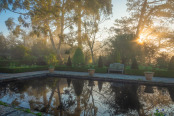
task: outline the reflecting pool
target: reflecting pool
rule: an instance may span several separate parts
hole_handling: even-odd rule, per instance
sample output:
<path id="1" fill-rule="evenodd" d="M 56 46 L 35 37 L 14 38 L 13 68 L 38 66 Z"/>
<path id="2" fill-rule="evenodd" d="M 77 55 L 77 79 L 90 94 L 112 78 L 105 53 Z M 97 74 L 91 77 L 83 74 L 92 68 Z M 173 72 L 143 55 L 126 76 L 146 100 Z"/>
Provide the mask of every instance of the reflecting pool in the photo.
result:
<path id="1" fill-rule="evenodd" d="M 49 78 L 43 78 L 26 80 L 22 80 L 13 82 L 5 83 L 0 83 L 0 101 L 1 101 L 18 106 L 24 107 L 33 110 L 39 111 L 58 116 L 112 116 L 114 115 L 127 116 L 129 115 L 136 116 L 140 115 L 141 116 L 153 114 L 157 109 L 161 110 L 168 115 L 174 116 L 174 86 L 154 86 L 135 84 L 130 84 L 113 82 L 95 81 L 77 79 L 48 77 Z"/>

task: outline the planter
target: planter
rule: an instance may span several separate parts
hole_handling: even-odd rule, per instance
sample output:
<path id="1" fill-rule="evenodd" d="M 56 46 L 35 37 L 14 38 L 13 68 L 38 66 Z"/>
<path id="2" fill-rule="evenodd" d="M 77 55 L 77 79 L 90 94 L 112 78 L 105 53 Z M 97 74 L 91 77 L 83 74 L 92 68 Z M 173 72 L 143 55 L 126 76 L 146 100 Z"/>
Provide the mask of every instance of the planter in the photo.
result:
<path id="1" fill-rule="evenodd" d="M 146 79 L 147 80 L 152 80 L 153 76 L 154 76 L 154 72 L 144 72 Z"/>
<path id="2" fill-rule="evenodd" d="M 95 69 L 88 69 L 89 76 L 93 77 L 94 73 L 95 73 Z"/>
<path id="3" fill-rule="evenodd" d="M 52 73 L 54 72 L 54 68 L 49 68 L 49 72 Z"/>

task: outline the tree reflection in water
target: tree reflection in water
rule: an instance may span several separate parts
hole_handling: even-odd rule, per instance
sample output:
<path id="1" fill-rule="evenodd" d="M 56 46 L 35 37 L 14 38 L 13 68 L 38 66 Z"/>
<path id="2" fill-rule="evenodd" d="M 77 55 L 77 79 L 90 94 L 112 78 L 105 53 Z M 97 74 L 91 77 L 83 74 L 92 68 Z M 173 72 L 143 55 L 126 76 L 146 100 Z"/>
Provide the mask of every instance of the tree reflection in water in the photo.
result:
<path id="1" fill-rule="evenodd" d="M 39 79 L 25 80 L 8 83 L 4 83 L 0 84 L 0 101 L 2 101 L 26 108 L 30 108 L 32 110 L 36 110 L 44 112 L 58 116 L 64 116 L 68 115 L 75 116 L 90 116 L 111 115 L 138 115 L 142 116 L 151 114 L 157 108 L 166 108 L 174 111 L 173 104 L 174 94 L 174 90 L 172 86 L 165 87 L 149 86 L 132 84 L 118 83 L 113 83 L 98 81 L 99 82 L 88 80 L 83 80 L 65 79 L 49 77 L 50 78 L 45 78 L 41 80 Z"/>

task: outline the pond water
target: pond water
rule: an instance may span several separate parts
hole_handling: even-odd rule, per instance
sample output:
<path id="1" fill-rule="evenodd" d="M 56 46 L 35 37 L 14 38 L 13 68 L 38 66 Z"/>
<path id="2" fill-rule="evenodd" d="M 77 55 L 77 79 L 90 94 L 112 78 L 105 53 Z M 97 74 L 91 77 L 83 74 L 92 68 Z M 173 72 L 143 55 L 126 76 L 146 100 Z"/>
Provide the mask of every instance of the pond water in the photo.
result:
<path id="1" fill-rule="evenodd" d="M 73 116 L 111 116 L 115 115 L 124 116 L 133 115 L 131 116 L 136 116 L 141 115 L 139 116 L 149 115 L 155 112 L 157 109 L 162 110 L 168 115 L 174 115 L 174 86 L 149 86 L 145 85 L 131 84 L 112 82 L 95 81 L 70 79 L 63 78 L 47 77 L 49 78 L 44 78 L 25 80 L 18 81 L 7 83 L 0 83 L 0 101 L 6 102 L 6 103 L 31 109 L 31 110 L 35 110 L 48 113 L 53 115 L 62 116 L 70 115 Z"/>

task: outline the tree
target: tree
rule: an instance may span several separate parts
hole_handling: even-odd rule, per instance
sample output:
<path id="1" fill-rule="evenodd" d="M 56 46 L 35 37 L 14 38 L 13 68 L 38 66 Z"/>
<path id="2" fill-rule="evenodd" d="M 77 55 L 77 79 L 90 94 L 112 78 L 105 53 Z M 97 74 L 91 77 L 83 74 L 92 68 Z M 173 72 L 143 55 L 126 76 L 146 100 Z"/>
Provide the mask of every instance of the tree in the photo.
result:
<path id="1" fill-rule="evenodd" d="M 174 56 L 172 56 L 171 61 L 170 59 L 168 70 L 174 70 Z"/>
<path id="2" fill-rule="evenodd" d="M 3 54 L 7 47 L 6 43 L 6 39 L 4 35 L 2 34 L 4 33 L 0 33 L 0 55 L 4 55 Z"/>
<path id="3" fill-rule="evenodd" d="M 82 17 L 90 16 L 93 15 L 91 16 L 95 15 L 98 16 L 99 19 L 100 15 L 100 14 L 98 13 L 103 12 L 104 16 L 106 13 L 107 15 L 112 13 L 112 7 L 111 0 L 74 0 L 74 4 L 78 7 L 75 7 L 75 11 L 77 12 L 75 15 L 75 22 L 77 23 L 78 31 L 77 30 L 78 36 L 77 38 L 78 42 L 78 47 L 82 47 L 82 24 L 83 22 Z"/>
<path id="4" fill-rule="evenodd" d="M 172 12 L 168 12 L 172 9 L 172 4 L 170 2 L 172 1 L 164 0 L 146 0 L 128 0 L 127 7 L 128 7 L 128 11 L 133 15 L 131 17 L 136 20 L 137 20 L 138 24 L 137 22 L 135 37 L 137 39 L 139 39 L 141 34 L 145 32 L 148 28 L 149 27 L 153 25 L 156 20 L 160 21 L 163 17 L 164 18 L 167 20 L 172 17 Z"/>
<path id="5" fill-rule="evenodd" d="M 133 58 L 132 61 L 131 69 L 139 69 L 138 64 L 136 58 Z"/>
<path id="6" fill-rule="evenodd" d="M 68 60 L 66 65 L 68 66 L 72 66 L 71 59 L 69 55 Z"/>
<path id="7" fill-rule="evenodd" d="M 165 53 L 161 53 L 156 59 L 156 65 L 160 68 L 167 68 L 169 63 L 169 58 L 168 54 Z"/>
<path id="8" fill-rule="evenodd" d="M 110 44 L 111 44 L 110 46 L 111 58 L 114 58 L 119 60 L 119 55 L 120 53 L 121 60 L 123 64 L 127 64 L 132 58 L 140 55 L 141 53 L 141 46 L 136 43 L 134 37 L 134 35 L 132 34 L 124 34 L 120 35 L 117 35 L 110 40 Z"/>
<path id="9" fill-rule="evenodd" d="M 98 67 L 103 67 L 103 63 L 102 58 L 103 57 L 99 56 L 98 65 Z"/>
<path id="10" fill-rule="evenodd" d="M 28 50 L 25 46 L 21 45 L 17 45 L 17 46 L 11 48 L 11 52 L 12 58 L 19 60 L 23 59 L 25 55 L 29 54 L 29 48 Z"/>
<path id="11" fill-rule="evenodd" d="M 84 55 L 82 49 L 78 47 L 75 52 L 73 57 L 72 61 L 75 66 L 84 65 L 85 63 Z"/>

